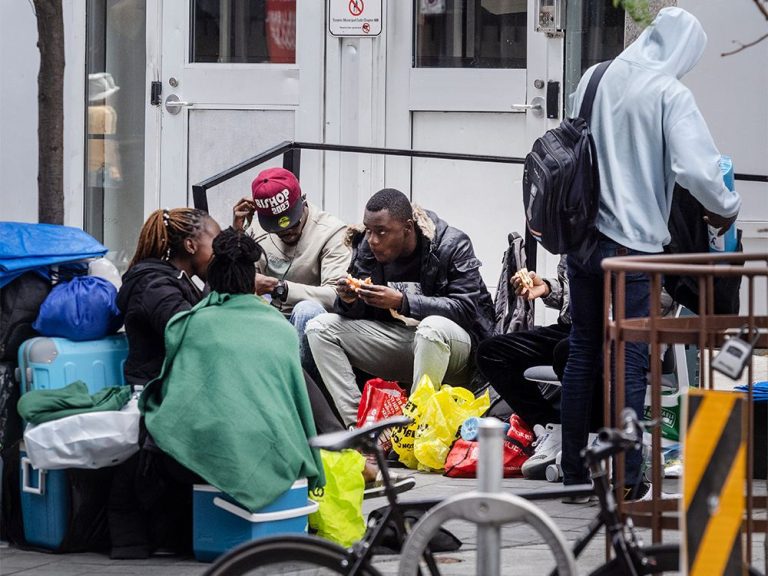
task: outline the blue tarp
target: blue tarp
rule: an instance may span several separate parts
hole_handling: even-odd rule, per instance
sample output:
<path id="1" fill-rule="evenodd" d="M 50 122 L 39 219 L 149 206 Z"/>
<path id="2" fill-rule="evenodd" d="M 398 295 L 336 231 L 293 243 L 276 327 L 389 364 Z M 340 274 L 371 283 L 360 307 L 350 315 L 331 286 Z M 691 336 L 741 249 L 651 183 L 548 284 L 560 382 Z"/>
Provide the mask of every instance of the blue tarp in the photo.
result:
<path id="1" fill-rule="evenodd" d="M 48 224 L 38 224 L 11 222 L 0 222 L 0 288 L 27 271 L 34 271 L 48 276 L 49 266 L 102 256 L 107 253 L 107 248 L 83 230 L 72 227 Z"/>
<path id="2" fill-rule="evenodd" d="M 768 400 L 768 381 L 761 381 L 753 383 L 753 395 L 754 401 L 764 401 Z M 746 385 L 735 386 L 734 390 L 744 392 L 748 392 L 748 386 Z"/>

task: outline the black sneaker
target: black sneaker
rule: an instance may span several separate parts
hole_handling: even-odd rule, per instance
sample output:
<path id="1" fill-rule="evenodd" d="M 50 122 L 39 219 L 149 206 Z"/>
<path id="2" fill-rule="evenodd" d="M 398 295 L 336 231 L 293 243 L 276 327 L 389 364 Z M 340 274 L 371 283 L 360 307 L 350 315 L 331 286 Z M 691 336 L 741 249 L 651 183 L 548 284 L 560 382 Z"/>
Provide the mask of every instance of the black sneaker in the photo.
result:
<path id="1" fill-rule="evenodd" d="M 640 502 L 651 501 L 653 498 L 652 487 L 652 483 L 648 482 L 642 482 L 637 485 L 625 486 L 624 491 L 624 502 Z M 673 493 L 661 492 L 661 500 L 679 499 L 682 495 Z"/>
<path id="2" fill-rule="evenodd" d="M 625 502 L 642 501 L 646 501 L 652 498 L 651 484 L 646 482 L 641 482 L 637 484 L 624 487 L 623 498 Z"/>
<path id="3" fill-rule="evenodd" d="M 406 468 L 408 467 L 399 460 L 399 455 L 394 449 L 390 449 L 387 454 L 387 462 L 389 468 Z"/>
<path id="4" fill-rule="evenodd" d="M 592 494 L 576 494 L 572 495 L 561 496 L 561 502 L 565 504 L 572 504 L 576 505 L 589 503 L 592 497 Z M 574 484 L 572 485 L 564 485 L 564 489 L 579 487 L 584 488 L 590 484 L 586 483 L 583 485 Z"/>

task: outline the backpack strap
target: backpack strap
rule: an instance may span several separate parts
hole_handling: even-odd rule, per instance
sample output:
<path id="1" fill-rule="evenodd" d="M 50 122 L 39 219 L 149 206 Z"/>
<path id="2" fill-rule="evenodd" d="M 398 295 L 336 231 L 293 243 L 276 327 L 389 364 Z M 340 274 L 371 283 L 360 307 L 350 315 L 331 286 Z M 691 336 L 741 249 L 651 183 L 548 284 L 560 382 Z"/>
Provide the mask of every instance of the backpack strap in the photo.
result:
<path id="1" fill-rule="evenodd" d="M 589 126 L 590 123 L 594 99 L 598 85 L 603 75 L 613 60 L 608 60 L 599 64 L 593 72 L 586 89 L 584 95 L 580 108 L 579 117 L 585 120 Z"/>

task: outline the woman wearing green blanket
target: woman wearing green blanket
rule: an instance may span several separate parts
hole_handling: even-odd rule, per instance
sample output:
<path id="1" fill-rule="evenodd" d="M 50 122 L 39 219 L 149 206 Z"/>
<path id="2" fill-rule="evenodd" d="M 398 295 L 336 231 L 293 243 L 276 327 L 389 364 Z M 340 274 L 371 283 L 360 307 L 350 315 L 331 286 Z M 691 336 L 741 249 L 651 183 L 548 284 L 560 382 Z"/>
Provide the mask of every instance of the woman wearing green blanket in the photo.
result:
<path id="1" fill-rule="evenodd" d="M 213 259 L 208 268 L 208 283 L 212 292 L 192 309 L 172 318 L 165 331 L 166 358 L 160 376 L 148 384 L 141 398 L 140 406 L 148 430 L 159 447 L 178 462 L 234 498 L 251 512 L 259 509 L 287 490 L 298 478 L 308 478 L 310 488 L 324 483 L 319 453 L 309 447 L 307 439 L 316 433 L 299 356 L 297 334 L 280 312 L 255 295 L 255 263 L 262 253 L 255 241 L 243 233 L 228 228 L 213 241 Z"/>
<path id="2" fill-rule="evenodd" d="M 195 275 L 205 281 L 213 252 L 213 240 L 220 231 L 218 224 L 205 212 L 191 208 L 161 209 L 153 212 L 142 227 L 136 253 L 126 274 L 118 298 L 118 304 L 124 316 L 130 351 L 125 368 L 127 382 L 134 386 L 144 386 L 159 375 L 166 355 L 164 332 L 174 315 L 188 312 L 206 296 L 190 279 Z M 112 544 L 111 557 L 125 559 L 147 558 L 154 550 L 163 549 L 182 553 L 191 550 L 191 484 L 201 479 L 157 447 L 150 435 L 142 439 L 142 450 L 117 469 L 112 484 L 108 515 Z M 220 346 L 211 344 L 204 352 L 206 374 L 215 367 L 222 374 L 234 374 L 234 364 L 252 376 L 260 369 L 250 353 L 232 356 L 225 348 L 232 340 L 238 347 L 244 343 L 238 338 L 239 329 L 230 326 L 226 342 Z M 318 431 L 324 433 L 343 429 L 317 386 L 307 378 L 307 385 Z M 272 327 L 262 325 L 259 318 L 242 317 L 238 322 L 247 324 L 271 340 Z M 232 271 L 223 266 L 221 259 L 217 269 L 219 288 L 227 288 Z M 223 425 L 237 422 L 228 413 L 223 419 Z M 231 394 L 241 386 L 241 382 L 226 393 Z M 286 321 L 277 332 L 291 327 Z M 250 296 L 255 304 L 262 304 L 256 297 Z M 210 400 L 202 405 L 209 412 Z M 199 335 L 205 337 L 209 331 L 205 328 Z M 202 444 L 198 448 L 203 452 L 208 447 Z"/>

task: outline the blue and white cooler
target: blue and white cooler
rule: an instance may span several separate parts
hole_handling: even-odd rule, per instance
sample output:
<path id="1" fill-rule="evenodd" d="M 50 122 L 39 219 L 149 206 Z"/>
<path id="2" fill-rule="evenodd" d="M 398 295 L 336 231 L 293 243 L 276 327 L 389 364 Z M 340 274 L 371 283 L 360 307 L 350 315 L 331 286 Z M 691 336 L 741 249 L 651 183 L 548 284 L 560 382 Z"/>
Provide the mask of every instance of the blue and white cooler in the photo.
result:
<path id="1" fill-rule="evenodd" d="M 211 485 L 195 485 L 193 499 L 193 550 L 197 560 L 207 562 L 212 561 L 222 554 L 242 543 L 259 538 L 281 534 L 297 534 L 307 533 L 308 515 L 318 510 L 318 504 L 308 499 L 308 483 L 306 479 L 300 479 L 293 484 L 291 488 L 271 503 L 254 514 L 243 508 L 230 497 Z"/>
<path id="2" fill-rule="evenodd" d="M 20 458 L 21 505 L 25 538 L 28 544 L 52 550 L 58 549 L 65 538 L 69 524 L 71 502 L 69 481 L 66 470 L 40 470 L 33 468 L 25 450 L 21 449 Z"/>

